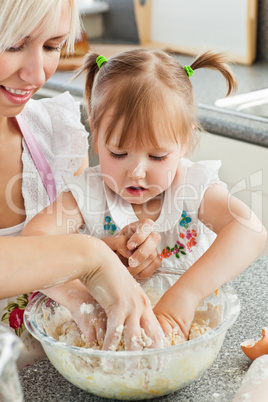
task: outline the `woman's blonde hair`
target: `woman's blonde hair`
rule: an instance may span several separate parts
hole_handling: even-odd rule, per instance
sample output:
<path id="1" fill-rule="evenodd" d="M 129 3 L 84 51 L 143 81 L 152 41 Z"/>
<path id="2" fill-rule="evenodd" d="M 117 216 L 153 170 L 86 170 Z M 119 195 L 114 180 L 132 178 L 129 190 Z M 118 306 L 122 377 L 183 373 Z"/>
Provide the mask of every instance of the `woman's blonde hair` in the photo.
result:
<path id="1" fill-rule="evenodd" d="M 191 151 L 196 144 L 201 126 L 197 119 L 191 81 L 182 65 L 173 57 L 160 50 L 138 49 L 124 52 L 113 57 L 105 63 L 99 69 L 96 63 L 97 53 L 88 53 L 83 67 L 79 70 L 78 75 L 85 71 L 86 75 L 85 96 L 94 132 L 93 141 L 95 141 L 100 126 L 104 116 L 109 111 L 111 116 L 106 133 L 106 143 L 108 143 L 115 128 L 121 123 L 121 131 L 118 136 L 118 147 L 147 145 L 149 143 L 158 148 L 164 141 L 171 138 L 176 143 L 181 145 L 187 153 Z M 227 96 L 236 88 L 236 79 L 226 63 L 227 59 L 223 54 L 208 51 L 199 55 L 191 65 L 191 69 L 208 68 L 217 70 L 225 77 L 228 87 Z"/>
<path id="2" fill-rule="evenodd" d="M 0 53 L 26 37 L 35 30 L 37 35 L 43 32 L 52 31 L 57 24 L 59 20 L 62 2 L 62 0 L 0 0 Z M 69 34 L 67 40 L 67 47 L 68 51 L 73 51 L 75 39 L 80 35 L 80 21 L 77 7 L 76 0 L 68 0 L 70 7 L 70 25 Z"/>

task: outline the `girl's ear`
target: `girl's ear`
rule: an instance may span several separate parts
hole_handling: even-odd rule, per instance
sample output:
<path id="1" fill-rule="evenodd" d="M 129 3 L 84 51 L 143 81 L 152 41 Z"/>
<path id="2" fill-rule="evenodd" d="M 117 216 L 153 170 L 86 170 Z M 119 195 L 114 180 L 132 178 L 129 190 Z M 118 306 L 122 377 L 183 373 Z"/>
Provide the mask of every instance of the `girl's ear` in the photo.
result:
<path id="1" fill-rule="evenodd" d="M 94 127 L 93 125 L 91 115 L 88 119 L 88 124 L 89 122 L 90 129 L 92 136 L 92 142 L 94 150 L 95 153 L 98 154 L 98 149 L 97 142 L 95 138 L 94 131 Z"/>

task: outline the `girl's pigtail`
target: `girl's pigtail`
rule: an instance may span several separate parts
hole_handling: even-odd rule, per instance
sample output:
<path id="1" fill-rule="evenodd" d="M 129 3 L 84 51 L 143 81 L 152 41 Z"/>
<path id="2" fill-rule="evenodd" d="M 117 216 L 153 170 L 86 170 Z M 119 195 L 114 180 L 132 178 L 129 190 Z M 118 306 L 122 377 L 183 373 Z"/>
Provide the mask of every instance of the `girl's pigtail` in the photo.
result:
<path id="1" fill-rule="evenodd" d="M 77 72 L 74 78 L 75 79 L 76 78 L 83 73 L 87 74 L 86 75 L 85 86 L 84 97 L 88 106 L 89 110 L 90 109 L 91 101 L 92 90 L 95 77 L 99 70 L 96 60 L 99 55 L 100 54 L 94 53 L 88 53 L 85 57 L 83 64 L 79 70 Z M 90 112 L 92 111 L 88 110 L 89 114 L 92 113 Z"/>
<path id="2" fill-rule="evenodd" d="M 207 51 L 200 54 L 194 61 L 191 65 L 192 71 L 201 68 L 208 68 L 219 71 L 222 74 L 226 81 L 228 86 L 228 90 L 226 96 L 230 95 L 231 93 L 236 91 L 237 87 L 237 82 L 235 77 L 233 73 L 229 67 L 226 63 L 228 62 L 228 58 L 225 54 L 212 52 L 213 51 Z"/>

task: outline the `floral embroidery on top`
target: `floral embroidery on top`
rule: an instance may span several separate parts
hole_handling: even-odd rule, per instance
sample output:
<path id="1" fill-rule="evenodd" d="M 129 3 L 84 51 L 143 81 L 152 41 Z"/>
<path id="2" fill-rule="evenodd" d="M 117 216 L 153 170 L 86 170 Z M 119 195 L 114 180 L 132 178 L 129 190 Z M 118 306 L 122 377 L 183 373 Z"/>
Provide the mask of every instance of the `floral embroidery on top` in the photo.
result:
<path id="1" fill-rule="evenodd" d="M 187 214 L 185 210 L 183 210 L 181 215 L 182 219 L 180 221 L 180 226 L 185 227 L 183 228 L 188 229 L 188 225 L 189 227 L 188 223 L 189 223 L 193 220 L 188 216 L 187 215 Z"/>
<path id="2" fill-rule="evenodd" d="M 106 216 L 105 219 L 104 230 L 109 230 L 110 234 L 114 234 L 114 233 L 117 229 L 116 225 L 113 223 L 112 222 L 111 218 L 110 216 Z"/>
<path id="3" fill-rule="evenodd" d="M 194 230 L 187 230 L 186 238 L 190 240 L 186 243 L 186 246 L 190 253 L 191 251 L 192 253 L 192 247 L 193 247 L 197 244 L 196 239 L 197 235 L 196 230 L 192 229 Z"/>
<path id="4" fill-rule="evenodd" d="M 162 252 L 159 256 L 162 262 L 163 259 L 168 258 L 172 256 L 172 254 L 175 254 L 176 258 L 180 258 L 180 253 L 184 255 L 186 255 L 186 252 L 184 251 L 185 245 L 184 245 L 178 241 L 177 241 L 175 245 L 171 249 L 168 245 L 164 250 L 163 248 Z"/>
<path id="5" fill-rule="evenodd" d="M 26 329 L 23 321 L 24 311 L 29 301 L 39 292 L 35 292 L 28 295 L 29 294 L 24 294 L 16 298 L 15 301 L 10 301 L 6 307 L 3 309 L 8 311 L 2 316 L 1 321 L 7 324 L 10 328 L 14 329 L 16 335 L 20 337 L 24 331 Z"/>
<path id="6" fill-rule="evenodd" d="M 170 258 L 173 254 L 177 257 L 175 258 L 180 258 L 180 255 L 186 255 L 188 250 L 189 254 L 190 253 L 192 252 L 192 248 L 197 244 L 196 237 L 197 239 L 197 233 L 195 229 L 190 230 L 189 228 L 188 230 L 189 225 L 188 224 L 193 220 L 187 215 L 186 211 L 183 211 L 181 216 L 182 218 L 180 221 L 180 225 L 183 229 L 187 229 L 185 233 L 181 232 L 179 235 L 181 241 L 177 240 L 175 245 L 172 247 L 168 246 L 162 250 L 162 251 L 159 255 L 161 261 L 166 258 Z"/>

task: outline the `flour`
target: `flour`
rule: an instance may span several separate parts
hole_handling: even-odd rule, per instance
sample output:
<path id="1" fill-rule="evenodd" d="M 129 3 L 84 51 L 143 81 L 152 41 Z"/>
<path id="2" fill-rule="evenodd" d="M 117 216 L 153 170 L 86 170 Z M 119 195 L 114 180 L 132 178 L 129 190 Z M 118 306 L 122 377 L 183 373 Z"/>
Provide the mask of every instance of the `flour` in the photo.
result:
<path id="1" fill-rule="evenodd" d="M 83 303 L 80 307 L 80 313 L 83 314 L 89 314 L 93 313 L 95 308 L 93 304 Z"/>
<path id="2" fill-rule="evenodd" d="M 143 172 L 143 162 L 139 162 L 135 169 L 133 170 L 132 175 L 134 177 L 139 177 Z"/>
<path id="3" fill-rule="evenodd" d="M 59 306 L 53 316 L 49 321 L 46 327 L 46 332 L 55 339 L 66 344 L 86 348 L 90 348 L 89 344 L 75 322 L 73 320 L 68 310 L 60 306 Z M 197 311 L 190 329 L 189 340 L 193 340 L 205 334 L 210 331 L 219 324 L 221 315 L 221 309 L 217 306 L 208 303 L 207 310 Z M 136 347 L 140 346 L 143 351 L 151 348 L 153 342 L 151 338 L 147 336 L 143 328 L 141 328 L 141 345 L 139 344 L 136 336 L 132 336 L 131 341 L 133 346 Z M 164 338 L 164 347 L 169 347 L 183 343 L 187 341 L 186 339 L 178 334 L 176 328 L 174 328 L 171 335 Z M 125 351 L 125 329 L 122 324 L 115 329 L 115 334 L 120 337 L 120 341 L 116 349 L 111 347 L 111 351 Z M 94 312 L 94 307 L 92 304 L 81 304 L 80 312 Z M 92 349 L 101 350 L 103 345 L 96 342 Z M 49 311 L 44 315 L 49 316 Z"/>

